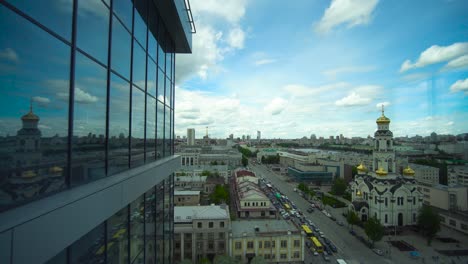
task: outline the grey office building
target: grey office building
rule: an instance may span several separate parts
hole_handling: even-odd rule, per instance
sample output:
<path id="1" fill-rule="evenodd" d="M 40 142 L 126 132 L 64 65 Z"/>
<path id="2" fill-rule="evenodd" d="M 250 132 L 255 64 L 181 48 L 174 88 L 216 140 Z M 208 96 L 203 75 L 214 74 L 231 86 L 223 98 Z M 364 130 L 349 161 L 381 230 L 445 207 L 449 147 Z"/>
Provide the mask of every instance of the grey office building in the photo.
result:
<path id="1" fill-rule="evenodd" d="M 195 30 L 188 0 L 44 0 L 38 1 L 0 0 L 0 148 L 0 263 L 172 263 L 174 222 L 173 173 L 180 164 L 180 158 L 174 155 L 174 105 L 176 53 L 191 53 L 192 34 Z"/>

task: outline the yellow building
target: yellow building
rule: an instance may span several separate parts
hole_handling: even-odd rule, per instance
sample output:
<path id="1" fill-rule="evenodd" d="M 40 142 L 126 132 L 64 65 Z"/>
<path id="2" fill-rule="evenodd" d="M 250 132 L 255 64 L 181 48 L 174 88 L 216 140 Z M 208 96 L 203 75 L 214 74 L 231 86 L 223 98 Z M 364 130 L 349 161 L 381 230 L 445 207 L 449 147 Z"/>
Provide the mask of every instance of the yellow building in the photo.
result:
<path id="1" fill-rule="evenodd" d="M 284 220 L 241 220 L 231 222 L 231 232 L 229 236 L 229 255 L 242 263 L 246 263 L 254 257 L 259 256 L 263 257 L 266 262 L 277 263 L 277 262 L 298 263 L 303 263 L 304 259 L 305 239 L 305 235 L 303 231 L 299 231 L 296 227 L 289 222 Z"/>

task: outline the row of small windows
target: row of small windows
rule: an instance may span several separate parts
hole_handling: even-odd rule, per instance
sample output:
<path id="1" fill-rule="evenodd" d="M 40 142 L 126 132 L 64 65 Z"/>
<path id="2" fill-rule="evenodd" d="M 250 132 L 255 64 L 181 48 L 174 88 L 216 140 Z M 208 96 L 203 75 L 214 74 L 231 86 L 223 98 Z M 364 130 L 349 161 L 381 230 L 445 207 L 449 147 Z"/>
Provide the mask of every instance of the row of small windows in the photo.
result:
<path id="1" fill-rule="evenodd" d="M 257 244 L 259 249 L 264 248 L 275 248 L 275 241 L 273 240 L 271 241 L 258 241 Z M 281 240 L 280 243 L 280 248 L 287 248 L 288 246 L 287 240 Z M 254 241 L 248 241 L 247 244 L 247 249 L 253 249 L 254 247 Z M 240 250 L 238 249 L 242 249 L 242 242 L 235 242 L 235 249 Z M 300 247 L 300 240 L 294 240 L 293 242 L 293 246 L 296 247 Z"/>
<path id="2" fill-rule="evenodd" d="M 244 202 L 244 206 L 267 206 L 267 203 L 265 202 Z"/>
<path id="3" fill-rule="evenodd" d="M 223 221 L 219 222 L 219 226 L 220 228 L 224 228 L 225 227 L 225 223 L 226 222 Z M 208 222 L 208 228 L 214 228 L 214 222 Z M 197 224 L 197 228 L 203 228 L 203 224 L 202 222 L 198 222 Z"/>

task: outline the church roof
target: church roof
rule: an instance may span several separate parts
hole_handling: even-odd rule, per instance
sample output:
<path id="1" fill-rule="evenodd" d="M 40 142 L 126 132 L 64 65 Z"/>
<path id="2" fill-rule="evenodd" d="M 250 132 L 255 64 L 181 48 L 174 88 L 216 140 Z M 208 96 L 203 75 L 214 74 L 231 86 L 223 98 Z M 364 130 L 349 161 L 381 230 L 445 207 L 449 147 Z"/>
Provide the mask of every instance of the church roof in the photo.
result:
<path id="1" fill-rule="evenodd" d="M 355 211 L 360 211 L 361 209 L 361 208 L 365 207 L 369 208 L 369 206 L 367 202 L 365 201 L 353 201 L 352 203 L 354 207 Z"/>

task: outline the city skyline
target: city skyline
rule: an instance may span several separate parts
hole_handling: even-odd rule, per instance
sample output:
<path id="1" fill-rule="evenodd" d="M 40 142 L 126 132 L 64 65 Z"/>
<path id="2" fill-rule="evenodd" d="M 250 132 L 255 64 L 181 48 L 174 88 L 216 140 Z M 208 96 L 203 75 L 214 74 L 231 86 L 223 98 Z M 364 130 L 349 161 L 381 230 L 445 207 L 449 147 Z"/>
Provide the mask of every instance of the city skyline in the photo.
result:
<path id="1" fill-rule="evenodd" d="M 187 128 L 203 129 L 208 125 L 211 137 L 224 138 L 230 135 L 253 135 L 260 129 L 263 138 L 298 138 L 315 134 L 319 136 L 338 135 L 366 137 L 374 128 L 375 119 L 380 115 L 380 105 L 384 104 L 396 137 L 420 135 L 426 136 L 431 133 L 456 135 L 467 132 L 468 106 L 466 100 L 468 85 L 467 74 L 468 42 L 463 38 L 468 32 L 467 22 L 462 10 L 466 10 L 468 3 L 461 1 L 414 1 L 410 3 L 373 1 L 358 6 L 355 1 L 334 0 L 330 2 L 299 1 L 292 6 L 262 1 L 229 1 L 222 5 L 216 2 L 193 1 L 192 6 L 197 25 L 192 56 L 177 55 L 176 84 L 177 101 L 175 109 L 176 135 L 184 135 Z M 344 12 L 348 16 L 340 16 Z"/>

